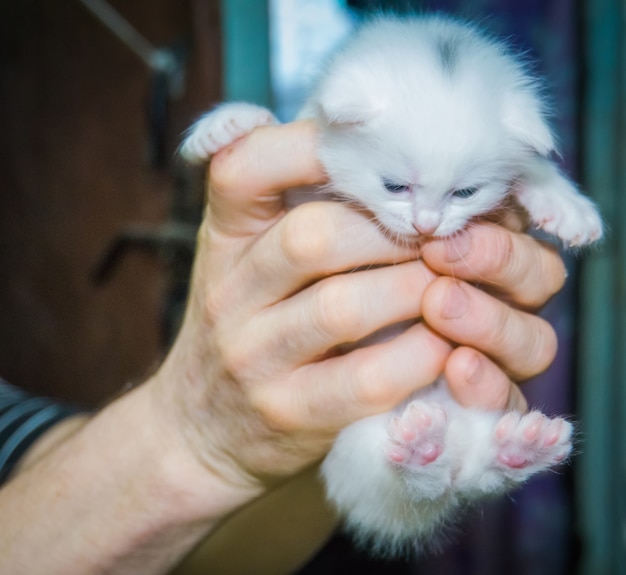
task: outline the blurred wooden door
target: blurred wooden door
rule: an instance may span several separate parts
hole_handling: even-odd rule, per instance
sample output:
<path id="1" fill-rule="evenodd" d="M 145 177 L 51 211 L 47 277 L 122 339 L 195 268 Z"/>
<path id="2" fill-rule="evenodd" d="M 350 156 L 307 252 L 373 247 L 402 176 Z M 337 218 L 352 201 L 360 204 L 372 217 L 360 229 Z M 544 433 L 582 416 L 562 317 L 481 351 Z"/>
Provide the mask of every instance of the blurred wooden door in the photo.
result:
<path id="1" fill-rule="evenodd" d="M 109 2 L 155 47 L 182 47 L 187 54 L 184 95 L 171 103 L 164 138 L 166 165 L 158 168 L 151 163 L 147 105 L 151 98 L 152 76 L 149 68 L 76 0 L 24 0 L 4 3 L 0 25 L 0 283 L 0 376 L 35 392 L 70 398 L 88 405 L 100 402 L 125 384 L 140 379 L 157 363 L 163 351 L 162 324 L 166 293 L 169 289 L 168 268 L 153 252 L 129 251 L 104 285 L 94 285 L 90 274 L 119 232 L 129 223 L 158 224 L 169 219 L 174 202 L 175 164 L 171 161 L 180 133 L 193 117 L 221 97 L 219 0 L 142 0 Z"/>

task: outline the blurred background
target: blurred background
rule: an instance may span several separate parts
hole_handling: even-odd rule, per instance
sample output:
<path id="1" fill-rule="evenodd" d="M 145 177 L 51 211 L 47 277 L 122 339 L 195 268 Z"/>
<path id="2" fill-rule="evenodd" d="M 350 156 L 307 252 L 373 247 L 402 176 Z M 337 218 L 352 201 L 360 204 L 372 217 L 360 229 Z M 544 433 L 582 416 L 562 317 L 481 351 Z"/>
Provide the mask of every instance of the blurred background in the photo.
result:
<path id="1" fill-rule="evenodd" d="M 524 386 L 532 404 L 550 413 L 569 414 L 577 423 L 580 444 L 573 465 L 529 482 L 523 489 L 468 514 L 453 540 L 439 556 L 411 561 L 386 562 L 369 560 L 339 534 L 300 573 L 359 573 L 493 575 L 626 574 L 626 228 L 618 218 L 626 216 L 625 180 L 626 4 L 621 0 L 434 0 L 430 1 L 332 0 L 22 0 L 2 3 L 0 23 L 0 124 L 5 135 L 0 141 L 0 375 L 17 386 L 93 408 L 128 385 L 143 379 L 159 362 L 175 334 L 184 302 L 195 233 L 203 208 L 202 173 L 182 167 L 174 156 L 182 131 L 204 110 L 223 100 L 247 100 L 272 107 L 283 121 L 292 119 L 328 53 L 341 43 L 364 14 L 384 8 L 399 11 L 438 10 L 477 20 L 535 60 L 538 71 L 546 76 L 565 168 L 600 205 L 610 231 L 602 248 L 568 259 L 569 284 L 543 311 L 559 332 L 560 352 L 550 371 Z"/>

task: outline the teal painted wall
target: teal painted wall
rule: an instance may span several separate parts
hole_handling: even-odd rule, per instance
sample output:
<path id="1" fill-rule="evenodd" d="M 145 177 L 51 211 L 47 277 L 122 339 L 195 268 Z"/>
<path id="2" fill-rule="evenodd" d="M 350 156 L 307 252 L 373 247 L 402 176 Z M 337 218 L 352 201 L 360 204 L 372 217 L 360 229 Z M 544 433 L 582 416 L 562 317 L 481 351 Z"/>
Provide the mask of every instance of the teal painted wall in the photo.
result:
<path id="1" fill-rule="evenodd" d="M 245 101 L 267 106 L 271 105 L 271 85 L 269 43 L 269 17 L 268 0 L 222 0 L 222 9 L 224 92 L 224 99 L 230 101 Z"/>
<path id="2" fill-rule="evenodd" d="M 577 495 L 583 550 L 581 575 L 620 575 L 626 573 L 626 249 L 626 189 L 625 100 L 626 94 L 624 4 L 623 0 L 584 0 L 583 5 L 583 31 L 585 43 L 585 70 L 583 118 L 583 159 L 585 188 L 600 205 L 608 227 L 608 238 L 598 251 L 585 257 L 581 265 L 580 286 L 581 304 L 578 369 L 580 377 L 578 411 L 581 421 L 581 454 L 577 459 L 578 478 Z"/>

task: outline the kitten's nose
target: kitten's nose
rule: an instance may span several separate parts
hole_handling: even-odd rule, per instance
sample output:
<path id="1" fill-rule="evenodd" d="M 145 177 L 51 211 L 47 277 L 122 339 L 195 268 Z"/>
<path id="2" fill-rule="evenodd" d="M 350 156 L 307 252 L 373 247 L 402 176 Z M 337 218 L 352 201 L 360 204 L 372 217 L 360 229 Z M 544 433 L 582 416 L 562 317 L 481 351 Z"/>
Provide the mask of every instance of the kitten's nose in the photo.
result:
<path id="1" fill-rule="evenodd" d="M 419 234 L 430 235 L 434 233 L 441 223 L 441 215 L 438 211 L 432 210 L 420 210 L 416 215 L 414 219 L 413 226 Z"/>

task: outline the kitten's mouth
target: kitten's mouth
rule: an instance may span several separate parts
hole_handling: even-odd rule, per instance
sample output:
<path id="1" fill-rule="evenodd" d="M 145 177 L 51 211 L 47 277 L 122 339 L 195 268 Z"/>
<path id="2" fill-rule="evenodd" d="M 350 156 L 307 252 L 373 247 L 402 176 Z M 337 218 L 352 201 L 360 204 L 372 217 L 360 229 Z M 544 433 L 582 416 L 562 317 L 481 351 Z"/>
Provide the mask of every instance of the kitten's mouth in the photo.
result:
<path id="1" fill-rule="evenodd" d="M 387 227 L 387 236 L 391 239 L 396 243 L 405 247 L 419 249 L 426 238 L 419 234 L 407 232 L 402 232 L 391 230 Z"/>

